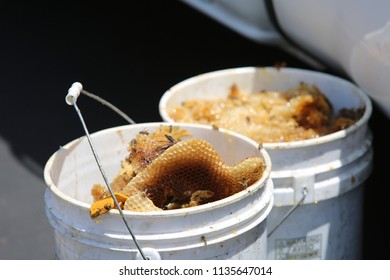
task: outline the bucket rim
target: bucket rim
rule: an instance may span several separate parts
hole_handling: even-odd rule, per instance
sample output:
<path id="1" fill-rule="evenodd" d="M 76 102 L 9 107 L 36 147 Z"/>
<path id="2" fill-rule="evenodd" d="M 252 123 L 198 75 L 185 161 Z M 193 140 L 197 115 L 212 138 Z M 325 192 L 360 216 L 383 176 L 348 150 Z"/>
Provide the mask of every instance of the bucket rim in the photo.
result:
<path id="1" fill-rule="evenodd" d="M 364 114 L 356 123 L 342 130 L 315 138 L 296 141 L 284 142 L 277 142 L 271 143 L 265 142 L 261 144 L 267 149 L 289 149 L 298 148 L 322 144 L 341 139 L 353 133 L 366 124 L 369 120 L 373 111 L 371 99 L 366 92 L 351 81 L 334 75 L 323 72 L 307 69 L 288 67 L 277 68 L 275 67 L 262 67 L 246 66 L 248 67 L 229 68 L 203 73 L 186 79 L 174 85 L 164 92 L 159 102 L 159 112 L 163 120 L 169 123 L 175 123 L 169 116 L 166 110 L 167 106 L 166 105 L 172 93 L 175 89 L 180 88 L 197 81 L 200 79 L 210 79 L 228 74 L 241 74 L 243 73 L 252 74 L 260 72 L 276 73 L 307 74 L 313 76 L 322 77 L 333 80 L 341 85 L 348 87 L 353 88 L 363 102 L 364 104 Z"/>
<path id="2" fill-rule="evenodd" d="M 250 195 L 259 190 L 266 187 L 271 178 L 271 160 L 267 151 L 257 143 L 249 138 L 238 133 L 221 128 L 217 131 L 243 140 L 254 147 L 258 147 L 260 155 L 265 163 L 265 168 L 260 179 L 250 186 L 243 190 L 228 197 L 216 201 L 201 205 L 192 207 L 162 211 L 138 212 L 123 210 L 125 217 L 135 218 L 156 217 L 170 217 L 196 214 L 197 213 L 225 206 L 245 198 Z M 43 171 L 45 180 L 48 190 L 52 191 L 57 197 L 84 210 L 89 211 L 91 204 L 78 200 L 66 194 L 59 189 L 51 178 L 51 171 L 57 155 L 62 149 L 68 149 L 86 138 L 82 136 L 67 143 L 51 155 L 46 163 Z M 161 125 L 165 126 L 169 125 L 183 127 L 188 127 L 204 129 L 211 131 L 216 131 L 213 127 L 209 125 L 184 123 L 150 122 L 145 123 L 131 124 L 112 127 L 100 130 L 90 134 L 92 138 L 99 136 L 101 134 L 114 132 L 125 129 L 137 127 L 141 128 L 150 127 L 156 127 Z M 119 215 L 119 211 L 116 209 L 112 209 L 104 215 Z"/>

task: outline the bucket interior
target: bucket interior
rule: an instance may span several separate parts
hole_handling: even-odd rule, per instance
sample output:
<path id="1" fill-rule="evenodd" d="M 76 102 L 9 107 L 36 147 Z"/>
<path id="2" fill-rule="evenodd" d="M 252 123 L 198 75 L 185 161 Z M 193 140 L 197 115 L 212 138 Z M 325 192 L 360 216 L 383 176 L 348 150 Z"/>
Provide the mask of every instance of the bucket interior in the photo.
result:
<path id="1" fill-rule="evenodd" d="M 84 136 L 62 147 L 51 157 L 45 169 L 45 179 L 53 190 L 65 198 L 77 204 L 84 205 L 91 204 L 93 201 L 91 194 L 91 189 L 94 184 L 104 182 L 87 140 Z M 91 135 L 94 146 L 100 160 L 105 173 L 109 182 L 117 175 L 120 168 L 120 163 L 129 153 L 127 150 L 128 143 L 141 131 L 151 131 L 161 125 L 160 123 L 150 123 L 118 127 L 100 131 Z M 202 126 L 186 124 L 185 125 L 175 124 L 188 130 L 194 136 L 190 137 L 203 139 L 210 143 L 217 151 L 223 160 L 229 165 L 233 165 L 250 156 L 259 156 L 263 158 L 267 165 L 264 176 L 270 171 L 270 161 L 267 154 L 263 151 L 259 150 L 257 144 L 237 134 L 233 133 L 215 130 L 208 126 Z"/>
<path id="2" fill-rule="evenodd" d="M 283 91 L 295 87 L 301 82 L 315 84 L 325 95 L 329 100 L 332 105 L 335 112 L 343 108 L 365 108 L 364 116 L 356 123 L 357 127 L 360 123 L 367 122 L 372 112 L 372 105 L 370 99 L 361 89 L 351 82 L 335 76 L 315 71 L 291 68 L 284 68 L 278 69 L 271 67 L 258 68 L 252 67 L 244 67 L 216 71 L 203 74 L 187 79 L 175 85 L 165 92 L 160 100 L 159 107 L 160 115 L 163 121 L 169 122 L 173 122 L 167 112 L 167 108 L 180 105 L 185 101 L 196 99 L 203 99 L 226 98 L 233 84 L 237 85 L 242 90 L 250 93 L 264 91 L 262 90 Z M 297 141 L 297 145 L 310 142 L 310 140 Z M 273 143 L 265 143 L 270 147 L 277 145 Z M 353 126 L 347 130 L 355 129 Z M 278 148 L 283 147 L 278 144 Z"/>

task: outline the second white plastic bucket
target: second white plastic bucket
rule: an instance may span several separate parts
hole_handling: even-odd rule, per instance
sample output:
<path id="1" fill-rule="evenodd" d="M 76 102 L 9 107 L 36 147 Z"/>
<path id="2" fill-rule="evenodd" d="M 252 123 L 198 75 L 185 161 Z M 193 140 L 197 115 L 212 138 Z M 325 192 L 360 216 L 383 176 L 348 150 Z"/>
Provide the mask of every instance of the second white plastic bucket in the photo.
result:
<path id="1" fill-rule="evenodd" d="M 199 75 L 180 82 L 165 92 L 160 101 L 160 115 L 165 122 L 173 122 L 166 111 L 168 107 L 178 105 L 187 100 L 198 98 L 209 99 L 227 97 L 233 83 L 246 92 L 259 92 L 263 90 L 285 90 L 297 86 L 299 82 L 314 84 L 326 95 L 336 112 L 343 108 L 364 108 L 364 115 L 356 124 L 340 131 L 314 139 L 279 143 L 262 143 L 270 156 L 272 163 L 271 177 L 274 185 L 274 206 L 269 216 L 268 223 L 269 236 L 267 255 L 269 259 L 360 259 L 362 255 L 363 211 L 363 186 L 371 171 L 373 154 L 372 147 L 372 139 L 368 124 L 372 111 L 371 101 L 365 93 L 351 82 L 325 73 L 301 69 L 287 68 L 278 69 L 270 67 L 265 68 L 245 67 L 244 68 L 226 69 Z"/>
<path id="2" fill-rule="evenodd" d="M 143 213 L 138 212 L 124 211 L 125 218 L 147 258 L 152 259 L 267 259 L 267 217 L 273 206 L 273 184 L 269 177 L 271 164 L 268 154 L 264 149 L 259 149 L 257 143 L 241 135 L 226 131 L 213 129 L 208 126 L 185 124 L 174 124 L 190 132 L 194 138 L 200 138 L 209 142 L 227 164 L 232 165 L 250 156 L 263 157 L 266 166 L 263 176 L 253 185 L 240 192 L 221 200 L 194 207 L 172 210 L 147 212 Z M 142 259 L 142 255 L 131 237 L 117 210 L 112 210 L 93 221 L 89 216 L 89 208 L 92 202 L 91 189 L 93 185 L 103 180 L 89 146 L 86 138 L 82 137 L 67 144 L 53 154 L 45 166 L 44 175 L 48 188 L 45 193 L 46 213 L 55 233 L 56 251 L 58 259 Z M 121 161 L 128 155 L 127 144 L 141 131 L 152 131 L 166 123 L 147 123 L 110 128 L 94 133 L 91 137 L 109 181 L 118 173 Z"/>
<path id="3" fill-rule="evenodd" d="M 275 190 L 274 195 L 275 203 L 269 217 L 268 259 L 361 259 L 362 255 L 364 183 L 371 173 L 373 152 L 371 146 L 371 133 L 360 123 L 356 127 L 312 141 L 304 141 L 300 143 L 277 145 L 269 145 L 268 149 L 273 165 L 272 177 L 275 184 Z M 370 111 L 370 106 L 367 102 L 366 110 Z M 284 220 L 284 217 L 291 211 L 293 212 Z M 360 97 L 351 95 L 351 99 Z"/>

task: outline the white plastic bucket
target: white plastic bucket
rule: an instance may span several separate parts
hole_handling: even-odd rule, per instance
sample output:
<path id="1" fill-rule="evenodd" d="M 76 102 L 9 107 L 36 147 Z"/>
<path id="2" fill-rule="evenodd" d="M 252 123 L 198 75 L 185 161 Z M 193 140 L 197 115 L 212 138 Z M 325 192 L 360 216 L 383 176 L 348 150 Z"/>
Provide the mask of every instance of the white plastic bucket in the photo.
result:
<path id="1" fill-rule="evenodd" d="M 284 90 L 297 86 L 298 82 L 315 83 L 332 104 L 336 112 L 342 108 L 366 108 L 363 117 L 354 125 L 343 130 L 315 139 L 291 142 L 275 143 L 262 143 L 270 156 L 272 163 L 271 177 L 274 185 L 274 206 L 268 218 L 268 229 L 270 233 L 277 228 L 268 238 L 268 259 L 360 259 L 362 255 L 363 207 L 363 186 L 372 169 L 372 139 L 368 124 L 372 111 L 371 101 L 363 91 L 348 81 L 328 74 L 308 70 L 289 68 L 263 68 L 246 67 L 216 71 L 190 78 L 177 84 L 163 94 L 159 107 L 161 117 L 164 121 L 173 122 L 167 113 L 166 108 L 194 98 L 205 98 L 226 97 L 233 83 L 246 92 L 254 92 L 264 90 Z M 303 198 L 304 190 L 308 191 L 302 205 L 298 204 Z M 284 220 L 286 214 L 293 209 L 295 210 Z"/>
<path id="2" fill-rule="evenodd" d="M 263 158 L 266 164 L 266 168 L 261 179 L 245 190 L 224 199 L 199 206 L 182 209 L 143 213 L 124 211 L 125 218 L 145 256 L 151 259 L 267 259 L 267 217 L 273 206 L 273 184 L 269 177 L 271 166 L 268 154 L 253 141 L 240 135 L 222 130 L 214 130 L 207 126 L 184 124 L 174 124 L 191 132 L 194 138 L 200 138 L 209 142 L 227 164 L 234 164 L 249 156 L 258 156 Z M 48 187 L 45 193 L 46 214 L 55 231 L 56 254 L 59 259 L 142 259 L 142 255 L 137 248 L 117 210 L 113 210 L 97 218 L 98 222 L 89 218 L 89 208 L 92 202 L 91 189 L 92 185 L 103 180 L 86 138 L 82 137 L 65 145 L 51 156 L 44 169 L 44 177 Z M 152 131 L 164 123 L 147 123 L 123 126 L 103 130 L 90 135 L 108 180 L 112 180 L 120 168 L 120 162 L 128 155 L 127 144 L 141 131 Z"/>

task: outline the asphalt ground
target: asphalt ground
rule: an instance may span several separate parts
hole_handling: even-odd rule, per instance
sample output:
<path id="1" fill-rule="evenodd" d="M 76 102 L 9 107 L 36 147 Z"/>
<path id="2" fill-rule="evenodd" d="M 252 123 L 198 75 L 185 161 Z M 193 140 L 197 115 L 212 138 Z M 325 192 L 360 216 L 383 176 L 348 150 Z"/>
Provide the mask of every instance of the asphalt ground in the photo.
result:
<path id="1" fill-rule="evenodd" d="M 74 1 L 41 3 L 33 2 L 22 3 L 16 2 L 0 3 L 0 83 L 1 87 L 0 136 L 0 259 L 55 259 L 54 234 L 45 214 L 44 193 L 46 186 L 43 177 L 43 169 L 49 157 L 61 146 L 83 135 L 82 127 L 74 110 L 65 103 L 64 98 L 71 84 L 76 81 L 82 82 L 85 89 L 98 95 L 119 107 L 138 123 L 161 121 L 158 111 L 158 102 L 163 92 L 180 81 L 199 74 L 221 69 L 248 66 L 272 66 L 283 63 L 289 67 L 313 69 L 312 66 L 274 46 L 259 44 L 241 36 L 179 1 L 158 1 L 146 0 L 127 3 Z M 387 166 L 389 146 L 385 136 L 389 121 L 375 105 L 370 124 L 374 137 L 374 170 L 365 187 L 364 227 L 364 259 L 390 259 L 390 246 L 385 229 L 389 227 L 388 206 L 389 189 Z M 78 102 L 91 132 L 126 123 L 120 117 L 91 99 L 81 98 Z M 332 69 L 325 68 L 324 72 L 332 73 Z"/>

